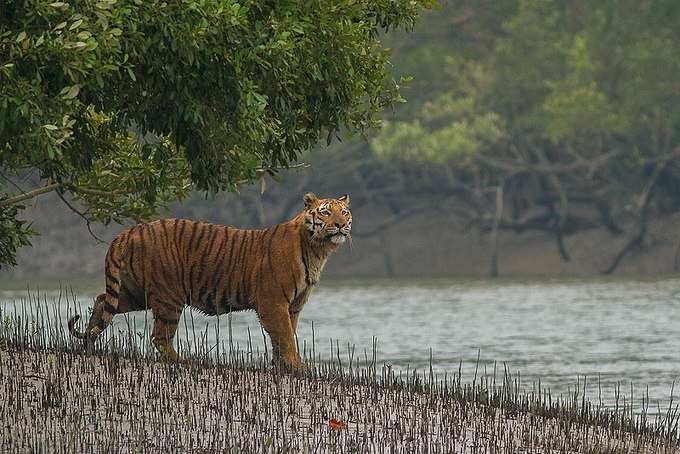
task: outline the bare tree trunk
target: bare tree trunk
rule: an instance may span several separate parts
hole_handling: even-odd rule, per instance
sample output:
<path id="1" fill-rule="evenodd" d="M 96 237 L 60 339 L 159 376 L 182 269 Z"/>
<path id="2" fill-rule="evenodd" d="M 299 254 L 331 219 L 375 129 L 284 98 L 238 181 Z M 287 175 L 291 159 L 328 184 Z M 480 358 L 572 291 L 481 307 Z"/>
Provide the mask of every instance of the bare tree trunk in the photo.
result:
<path id="1" fill-rule="evenodd" d="M 625 246 L 617 255 L 612 262 L 608 269 L 604 271 L 604 274 L 608 275 L 613 273 L 627 254 L 635 249 L 642 249 L 644 242 L 644 238 L 647 231 L 647 222 L 648 218 L 646 205 L 639 218 L 637 231 L 633 237 L 627 242 Z"/>
<path id="2" fill-rule="evenodd" d="M 503 184 L 497 186 L 495 192 L 496 196 L 495 198 L 496 204 L 495 215 L 492 228 L 492 250 L 490 266 L 489 276 L 493 278 L 498 277 L 498 235 L 499 225 L 503 215 Z"/>
<path id="3" fill-rule="evenodd" d="M 654 190 L 659 176 L 667 165 L 668 161 L 656 165 L 649 180 L 640 197 L 638 203 L 638 219 L 636 232 L 626 244 L 625 246 L 614 259 L 608 269 L 602 273 L 607 275 L 612 274 L 617 268 L 625 256 L 634 249 L 641 249 L 644 244 L 644 239 L 647 232 L 649 213 L 649 206 L 654 194 Z"/>
<path id="4" fill-rule="evenodd" d="M 570 261 L 570 256 L 568 252 L 564 243 L 564 236 L 562 231 L 558 225 L 556 232 L 556 239 L 559 253 L 563 261 Z"/>
<path id="5" fill-rule="evenodd" d="M 380 240 L 381 246 L 383 250 L 383 259 L 384 269 L 387 277 L 394 277 L 395 275 L 392 259 L 390 244 L 386 234 L 384 234 L 379 236 Z"/>

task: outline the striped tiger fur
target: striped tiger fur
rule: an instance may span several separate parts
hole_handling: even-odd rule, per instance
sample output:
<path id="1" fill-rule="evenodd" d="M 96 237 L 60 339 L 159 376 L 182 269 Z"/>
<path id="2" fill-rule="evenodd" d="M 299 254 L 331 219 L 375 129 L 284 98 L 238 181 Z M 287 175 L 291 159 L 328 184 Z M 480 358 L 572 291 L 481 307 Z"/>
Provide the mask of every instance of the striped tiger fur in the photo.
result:
<path id="1" fill-rule="evenodd" d="M 320 275 L 328 257 L 350 236 L 352 219 L 349 209 L 350 198 L 347 194 L 337 199 L 319 199 L 313 192 L 304 195 L 304 209 L 292 220 L 261 230 L 249 230 L 183 219 L 165 219 L 137 225 L 120 233 L 110 245 L 105 262 L 106 291 L 97 297 L 85 333 L 75 329 L 79 316 L 72 317 L 68 323 L 70 334 L 91 343 L 111 322 L 114 315 L 132 311 L 151 309 L 154 320 L 151 336 L 153 344 L 171 360 L 177 360 L 178 356 L 172 343 L 183 309 L 188 305 L 210 315 L 246 310 L 255 310 L 263 327 L 270 336 L 275 360 L 292 369 L 305 368 L 297 351 L 294 337 L 300 313 Z"/>

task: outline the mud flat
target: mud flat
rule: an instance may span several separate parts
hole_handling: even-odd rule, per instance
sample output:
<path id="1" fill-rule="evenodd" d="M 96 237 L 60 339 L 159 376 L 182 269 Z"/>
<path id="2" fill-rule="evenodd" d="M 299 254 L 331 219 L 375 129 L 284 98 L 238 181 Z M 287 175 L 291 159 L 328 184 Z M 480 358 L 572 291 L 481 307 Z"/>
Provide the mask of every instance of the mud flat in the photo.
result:
<path id="1" fill-rule="evenodd" d="M 221 363 L 199 359 L 176 365 L 146 357 L 104 351 L 88 355 L 78 351 L 36 349 L 4 340 L 0 355 L 0 452 L 392 452 L 515 453 L 519 452 L 680 453 L 676 417 L 672 412 L 654 423 L 626 413 L 594 409 L 589 403 L 552 400 L 548 392 L 525 394 L 517 393 L 507 375 L 500 385 L 482 379 L 478 384 L 463 385 L 454 378 L 430 381 L 427 373 L 398 377 L 387 368 L 365 367 L 340 369 L 336 364 L 321 363 L 314 373 L 301 377 L 279 374 L 262 361 L 249 361 L 246 354 L 234 355 L 231 362 Z"/>
<path id="2" fill-rule="evenodd" d="M 178 344 L 178 351 L 187 359 L 182 363 L 163 362 L 149 345 L 147 333 L 106 333 L 91 352 L 65 334 L 65 322 L 54 307 L 65 302 L 34 299 L 24 301 L 11 312 L 0 313 L 0 452 L 202 452 L 303 452 L 546 453 L 680 453 L 680 410 L 673 402 L 657 416 L 648 418 L 646 412 L 635 414 L 624 398 L 620 406 L 606 408 L 590 403 L 578 389 L 570 396 L 555 396 L 539 385 L 526 392 L 519 379 L 505 371 L 476 375 L 472 383 L 463 383 L 460 372 L 438 377 L 430 370 L 399 372 L 377 362 L 375 342 L 371 353 L 355 354 L 352 346 L 344 354 L 337 343 L 326 361 L 304 347 L 313 370 L 298 377 L 273 370 L 266 351 L 240 350 L 223 344 L 207 345 L 200 333 L 194 333 L 192 344 Z"/>

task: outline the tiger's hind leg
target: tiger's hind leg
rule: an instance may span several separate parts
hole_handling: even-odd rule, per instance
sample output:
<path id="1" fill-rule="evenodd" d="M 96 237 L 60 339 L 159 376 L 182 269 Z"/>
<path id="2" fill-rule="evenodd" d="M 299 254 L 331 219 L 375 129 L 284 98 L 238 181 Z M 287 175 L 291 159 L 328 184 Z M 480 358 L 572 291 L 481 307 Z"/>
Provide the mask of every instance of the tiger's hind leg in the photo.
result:
<path id="1" fill-rule="evenodd" d="M 163 354 L 171 361 L 179 361 L 179 356 L 173 346 L 173 341 L 179 322 L 181 314 L 181 310 L 173 307 L 162 307 L 150 304 L 154 319 L 154 323 L 151 335 L 151 340 L 157 350 Z"/>

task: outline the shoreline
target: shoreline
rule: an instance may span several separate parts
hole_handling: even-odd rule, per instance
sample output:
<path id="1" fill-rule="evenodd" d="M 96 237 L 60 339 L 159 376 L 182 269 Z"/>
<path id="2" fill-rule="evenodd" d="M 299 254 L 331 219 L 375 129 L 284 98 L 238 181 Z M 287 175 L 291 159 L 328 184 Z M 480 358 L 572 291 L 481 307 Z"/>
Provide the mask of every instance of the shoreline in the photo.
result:
<path id="1" fill-rule="evenodd" d="M 388 277 L 402 279 L 447 277 L 459 280 L 483 279 L 489 276 L 493 242 L 490 234 L 467 228 L 463 220 L 444 213 L 430 211 L 412 216 L 375 232 L 384 222 L 386 214 L 363 208 L 354 215 L 361 223 L 357 224 L 352 248 L 342 247 L 327 264 L 322 279 L 371 279 Z M 602 228 L 594 228 L 563 237 L 564 245 L 569 254 L 569 260 L 562 260 L 554 236 L 542 231 L 528 231 L 521 233 L 504 230 L 498 234 L 498 272 L 502 279 L 596 278 L 604 274 L 629 240 L 629 234 L 614 235 Z M 59 279 L 62 269 L 67 277 L 103 277 L 104 258 L 108 244 L 100 244 L 92 238 L 80 219 L 62 216 L 57 204 L 51 204 L 47 195 L 43 202 L 26 213 L 28 219 L 34 220 L 41 235 L 32 239 L 33 246 L 20 249 L 17 268 L 0 271 L 0 281 L 20 279 L 26 280 Z M 643 247 L 629 251 L 611 276 L 638 278 L 679 275 L 680 271 L 680 241 L 676 233 L 680 227 L 680 213 L 656 217 L 650 220 Z M 163 217 L 190 217 L 218 223 L 257 228 L 263 225 L 251 225 L 243 220 L 226 218 L 206 212 L 187 214 L 168 212 Z M 98 226 L 95 231 L 99 237 L 110 241 L 125 225 Z M 269 225 L 280 219 L 272 219 L 264 224 Z"/>
<path id="2" fill-rule="evenodd" d="M 542 453 L 680 453 L 680 407 L 676 404 L 663 409 L 658 416 L 644 408 L 639 415 L 624 394 L 614 409 L 585 397 L 585 386 L 561 396 L 542 386 L 523 388 L 520 374 L 512 374 L 504 367 L 488 376 L 485 370 L 464 381 L 459 368 L 441 376 L 434 373 L 431 352 L 419 369 L 398 370 L 388 363 L 379 363 L 375 340 L 371 351 L 355 354 L 354 347 L 341 355 L 338 344 L 325 362 L 313 349 L 303 349 L 305 360 L 313 364 L 314 373 L 302 376 L 282 375 L 271 369 L 269 354 L 248 344 L 248 351 L 209 342 L 197 330 L 192 343 L 178 341 L 178 351 L 187 361 L 178 364 L 159 361 L 146 336 L 134 331 L 105 332 L 90 354 L 63 330 L 63 318 L 47 301 L 26 302 L 19 311 L 3 314 L 0 326 L 0 421 L 0 452 L 93 452 L 110 451 L 163 452 L 342 452 L 515 453 L 520 451 Z"/>
<path id="3" fill-rule="evenodd" d="M 484 283 L 441 288 L 401 286 L 386 290 L 382 284 L 376 289 L 324 288 L 302 315 L 297 343 L 304 357 L 314 356 L 317 362 L 334 361 L 340 356 L 343 364 L 357 351 L 355 364 L 366 366 L 375 347 L 379 364 L 387 364 L 398 372 L 433 369 L 437 378 L 461 371 L 463 381 L 471 382 L 479 373 L 494 377 L 507 371 L 520 378 L 522 390 L 529 392 L 540 384 L 551 389 L 554 395 L 568 397 L 575 390 L 584 391 L 589 399 L 611 409 L 623 397 L 632 400 L 635 413 L 662 414 L 670 402 L 677 402 L 677 387 L 673 393 L 673 384 L 677 379 L 677 368 L 672 359 L 679 343 L 670 336 L 673 331 L 672 319 L 680 314 L 680 309 L 674 303 L 677 296 L 677 280 L 643 284 L 585 284 L 581 286 L 558 284 L 549 288 L 534 288 L 532 284 L 502 285 L 494 290 Z M 234 348 L 263 352 L 270 346 L 254 312 L 239 313 L 233 316 L 209 317 L 192 310 L 184 310 L 175 341 L 177 349 L 192 355 L 199 353 L 196 349 L 213 350 L 211 355 Z M 12 325 L 41 326 L 51 334 L 60 335 L 58 348 L 81 346 L 69 339 L 65 321 L 77 313 L 86 319 L 95 293 L 45 292 L 0 292 L 0 320 L 11 319 Z M 113 325 L 99 344 L 105 344 L 108 337 L 135 337 L 144 352 L 148 352 L 152 318 L 147 310 L 114 317 Z M 650 323 L 651 313 L 665 317 L 665 322 Z M 361 300 L 366 307 L 359 307 L 356 302 Z"/>
<path id="4" fill-rule="evenodd" d="M 88 356 L 81 351 L 65 349 L 38 350 L 6 342 L 0 353 L 0 419 L 6 422 L 2 429 L 0 451 L 25 452 L 50 448 L 50 452 L 140 451 L 175 451 L 198 452 L 230 450 L 245 452 L 395 452 L 513 453 L 522 450 L 541 452 L 679 453 L 678 430 L 661 435 L 662 427 L 629 415 L 594 408 L 590 402 L 554 401 L 545 390 L 539 395 L 516 392 L 506 376 L 502 384 L 465 384 L 452 380 L 431 383 L 425 371 L 401 379 L 386 369 L 368 368 L 343 369 L 331 364 L 318 364 L 315 375 L 299 377 L 272 372 L 264 358 L 248 361 L 243 353 L 227 364 L 195 358 L 182 365 L 110 351 Z M 669 424 L 678 421 L 670 414 Z"/>
<path id="5" fill-rule="evenodd" d="M 680 280 L 680 274 L 667 273 L 656 275 L 643 274 L 634 276 L 616 275 L 594 275 L 582 276 L 560 275 L 545 277 L 533 275 L 505 276 L 494 278 L 478 276 L 445 276 L 441 275 L 431 276 L 396 277 L 378 276 L 340 276 L 332 275 L 321 279 L 318 286 L 328 288 L 354 286 L 432 286 L 436 287 L 457 286 L 482 287 L 505 285 L 527 285 L 538 284 L 546 286 L 577 283 L 633 283 L 638 282 L 642 283 Z M 59 277 L 35 278 L 26 276 L 22 277 L 15 277 L 0 274 L 0 292 L 56 292 L 60 289 L 82 291 L 90 293 L 101 293 L 104 283 L 102 275 L 81 276 L 77 278 L 69 277 Z"/>

